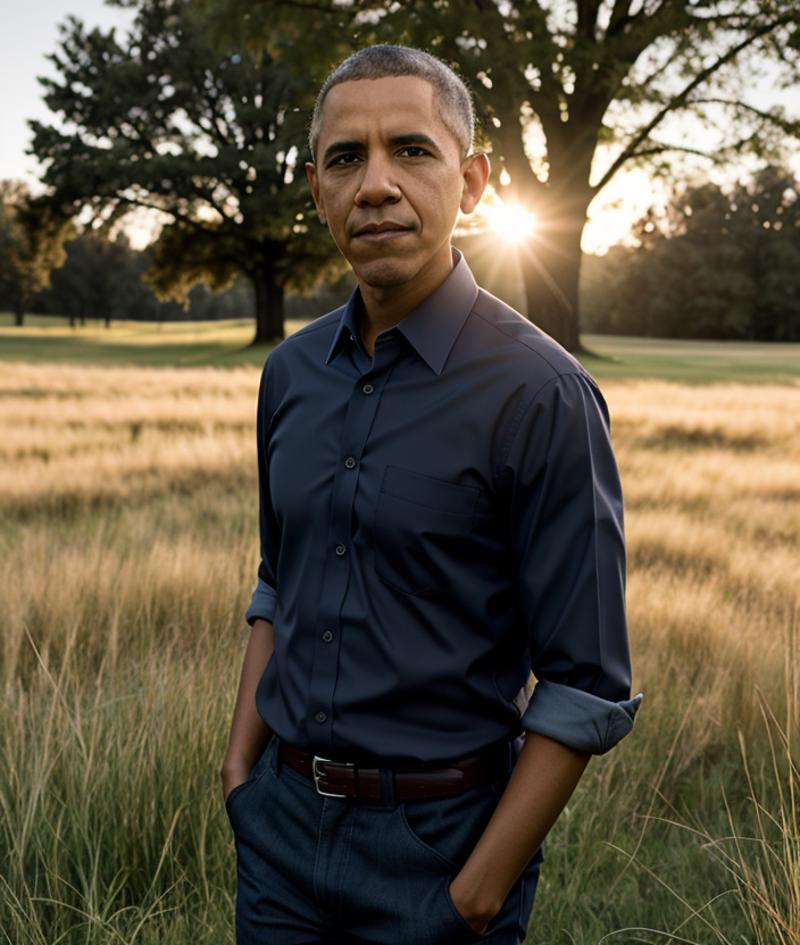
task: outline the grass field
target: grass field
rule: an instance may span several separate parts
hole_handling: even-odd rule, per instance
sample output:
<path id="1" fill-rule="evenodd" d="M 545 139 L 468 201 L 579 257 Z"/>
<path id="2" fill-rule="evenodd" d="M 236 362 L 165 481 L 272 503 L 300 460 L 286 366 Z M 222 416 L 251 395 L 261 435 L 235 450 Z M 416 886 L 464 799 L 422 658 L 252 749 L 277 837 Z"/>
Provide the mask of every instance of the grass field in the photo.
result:
<path id="1" fill-rule="evenodd" d="M 64 363 L 138 364 L 156 366 L 212 366 L 262 365 L 268 350 L 265 346 L 249 347 L 254 325 L 248 318 L 236 321 L 150 324 L 139 322 L 115 322 L 109 330 L 100 321 L 88 320 L 86 326 L 71 329 L 64 319 L 29 315 L 25 329 L 14 328 L 12 316 L 0 313 L 0 360 L 51 359 Z M 800 344 L 777 344 L 724 341 L 692 341 L 583 334 L 583 344 L 592 354 L 581 355 L 581 360 L 598 379 L 625 377 L 659 378 L 696 383 L 727 380 L 731 381 L 779 383 L 800 377 Z M 291 319 L 286 322 L 287 336 L 306 323 Z"/>
<path id="2" fill-rule="evenodd" d="M 84 339 L 58 364 L 59 341 L 34 329 L 1 331 L 0 350 L 17 343 L 17 358 L 0 363 L 0 608 L 6 628 L 0 640 L 0 807 L 0 942 L 4 945 L 222 945 L 233 942 L 234 851 L 218 779 L 247 631 L 243 619 L 257 565 L 257 511 L 254 425 L 259 363 L 156 368 L 123 362 L 151 357 L 133 331 L 116 360 L 106 351 L 93 363 Z M 608 402 L 626 501 L 628 604 L 635 691 L 646 692 L 633 732 L 608 754 L 593 758 L 576 792 L 545 842 L 545 859 L 527 945 L 694 942 L 712 945 L 800 945 L 800 653 L 800 380 L 772 383 L 790 356 L 758 346 L 759 369 L 724 347 L 671 344 L 661 354 L 685 379 L 720 378 L 736 365 L 743 383 L 694 384 L 597 374 Z M 202 351 L 174 332 L 155 352 L 167 363 L 183 363 L 192 350 L 203 364 L 246 338 L 232 343 L 228 325 Z M 608 354 L 654 371 L 658 344 L 608 338 Z"/>

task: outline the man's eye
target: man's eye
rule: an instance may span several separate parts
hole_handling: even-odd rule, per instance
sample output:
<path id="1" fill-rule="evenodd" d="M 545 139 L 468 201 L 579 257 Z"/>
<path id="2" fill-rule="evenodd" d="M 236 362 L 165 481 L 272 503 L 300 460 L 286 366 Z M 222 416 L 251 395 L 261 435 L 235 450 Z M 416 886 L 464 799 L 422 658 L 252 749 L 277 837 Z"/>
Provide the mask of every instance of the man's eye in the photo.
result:
<path id="1" fill-rule="evenodd" d="M 352 153 L 344 153 L 336 157 L 330 161 L 328 166 L 331 167 L 339 164 L 352 163 L 343 159 L 350 158 L 354 158 L 358 156 L 356 154 L 351 152 Z"/>
<path id="2" fill-rule="evenodd" d="M 416 156 L 420 156 L 430 154 L 427 150 L 419 146 L 407 146 L 401 150 L 404 152 L 408 152 L 410 151 L 419 153 L 410 155 L 412 157 Z"/>

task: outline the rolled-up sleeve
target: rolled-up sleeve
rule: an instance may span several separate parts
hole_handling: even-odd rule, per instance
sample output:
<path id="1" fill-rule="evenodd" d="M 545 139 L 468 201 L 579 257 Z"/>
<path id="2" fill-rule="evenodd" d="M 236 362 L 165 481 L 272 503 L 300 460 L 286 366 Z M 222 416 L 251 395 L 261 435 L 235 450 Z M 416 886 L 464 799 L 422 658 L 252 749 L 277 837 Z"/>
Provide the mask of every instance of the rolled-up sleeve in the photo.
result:
<path id="1" fill-rule="evenodd" d="M 508 486 L 510 539 L 517 574 L 521 608 L 536 685 L 521 718 L 522 729 L 542 733 L 576 749 L 602 755 L 630 731 L 644 693 L 630 697 L 631 671 L 625 604 L 626 560 L 621 482 L 611 443 L 608 407 L 598 387 L 588 373 L 562 373 L 544 383 L 528 402 L 514 431 L 502 470 Z"/>
<path id="2" fill-rule="evenodd" d="M 277 601 L 277 559 L 280 542 L 279 524 L 275 516 L 270 496 L 269 483 L 268 440 L 271 412 L 269 404 L 269 356 L 261 373 L 258 396 L 256 432 L 258 477 L 260 557 L 257 575 L 258 579 L 245 615 L 246 621 L 251 627 L 258 618 L 273 622 Z"/>

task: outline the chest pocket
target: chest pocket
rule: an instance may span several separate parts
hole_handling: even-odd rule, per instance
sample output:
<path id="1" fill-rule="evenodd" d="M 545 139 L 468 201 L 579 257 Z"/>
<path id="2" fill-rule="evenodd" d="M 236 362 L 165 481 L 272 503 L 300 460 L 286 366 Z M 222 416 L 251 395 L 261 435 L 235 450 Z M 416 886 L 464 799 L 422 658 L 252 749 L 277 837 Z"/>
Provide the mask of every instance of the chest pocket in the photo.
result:
<path id="1" fill-rule="evenodd" d="M 373 527 L 375 572 L 382 581 L 394 588 L 408 594 L 432 594 L 446 592 L 451 588 L 454 570 L 466 565 L 460 554 L 472 529 L 481 492 L 480 487 L 453 483 L 398 466 L 387 465 L 377 499 Z"/>

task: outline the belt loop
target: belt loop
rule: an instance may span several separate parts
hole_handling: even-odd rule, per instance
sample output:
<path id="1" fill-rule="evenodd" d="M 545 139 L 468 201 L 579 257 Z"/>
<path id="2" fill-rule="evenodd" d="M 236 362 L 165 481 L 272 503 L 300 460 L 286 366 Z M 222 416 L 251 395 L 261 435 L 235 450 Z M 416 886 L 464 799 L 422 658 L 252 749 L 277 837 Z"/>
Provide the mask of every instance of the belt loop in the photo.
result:
<path id="1" fill-rule="evenodd" d="M 379 771 L 382 797 L 387 805 L 393 808 L 397 806 L 396 792 L 395 787 L 394 772 L 392 768 L 380 766 Z"/>
<path id="2" fill-rule="evenodd" d="M 276 777 L 280 777 L 282 766 L 282 761 L 280 749 L 281 749 L 281 740 L 277 733 L 275 734 L 274 761 L 274 769 Z"/>

